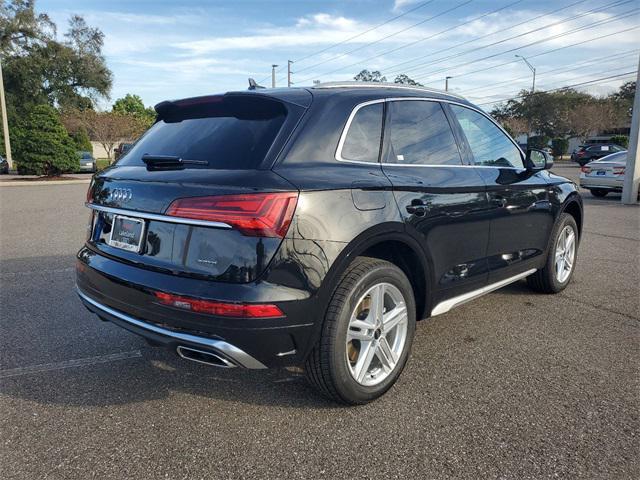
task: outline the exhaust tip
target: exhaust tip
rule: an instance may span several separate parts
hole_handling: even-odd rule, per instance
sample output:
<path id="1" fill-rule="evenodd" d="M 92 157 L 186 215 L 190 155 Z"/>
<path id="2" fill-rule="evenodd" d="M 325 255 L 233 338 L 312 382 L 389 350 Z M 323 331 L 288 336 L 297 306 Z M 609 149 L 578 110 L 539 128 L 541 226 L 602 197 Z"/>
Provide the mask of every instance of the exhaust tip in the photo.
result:
<path id="1" fill-rule="evenodd" d="M 195 362 L 223 368 L 233 368 L 237 366 L 225 358 L 215 353 L 184 346 L 179 346 L 175 349 L 177 353 L 181 358 Z"/>

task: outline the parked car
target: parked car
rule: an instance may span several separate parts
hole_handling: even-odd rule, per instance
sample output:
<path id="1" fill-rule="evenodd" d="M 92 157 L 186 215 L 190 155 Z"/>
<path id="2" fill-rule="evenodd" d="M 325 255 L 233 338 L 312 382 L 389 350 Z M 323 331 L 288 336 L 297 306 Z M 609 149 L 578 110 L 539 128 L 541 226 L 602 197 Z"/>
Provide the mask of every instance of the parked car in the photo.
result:
<path id="1" fill-rule="evenodd" d="M 581 171 L 579 183 L 581 187 L 590 190 L 591 194 L 597 197 L 603 197 L 612 192 L 622 192 L 627 158 L 627 151 L 623 151 L 614 153 L 595 161 L 591 162 L 581 167 Z"/>
<path id="2" fill-rule="evenodd" d="M 581 167 L 592 161 L 604 157 L 610 154 L 626 150 L 622 147 L 615 144 L 597 144 L 593 145 L 585 145 L 581 147 L 571 155 L 571 160 L 580 164 Z"/>
<path id="3" fill-rule="evenodd" d="M 124 155 L 130 150 L 133 145 L 133 143 L 120 143 L 114 150 L 114 159 L 117 160 Z"/>
<path id="4" fill-rule="evenodd" d="M 0 174 L 8 174 L 9 172 L 9 165 L 7 160 L 2 156 L 0 156 Z"/>
<path id="5" fill-rule="evenodd" d="M 88 172 L 95 173 L 97 170 L 97 166 L 96 161 L 91 152 L 85 151 L 79 151 L 77 153 L 80 159 L 80 172 Z"/>
<path id="6" fill-rule="evenodd" d="M 93 212 L 89 236 L 77 257 L 77 289 L 86 307 L 100 317 L 147 338 L 152 344 L 167 346 L 186 359 L 222 367 L 253 368 L 303 366 L 311 384 L 328 397 L 349 404 L 363 404 L 380 396 L 396 382 L 408 359 L 418 319 L 442 314 L 459 305 L 524 278 L 534 290 L 547 293 L 562 292 L 573 276 L 582 223 L 582 200 L 574 183 L 547 170 L 553 162 L 546 152 L 531 149 L 526 155 L 490 116 L 461 97 L 431 89 L 359 82 L 300 88 L 248 91 L 163 102 L 156 106 L 159 119 L 115 166 L 94 176 L 86 204 Z"/>

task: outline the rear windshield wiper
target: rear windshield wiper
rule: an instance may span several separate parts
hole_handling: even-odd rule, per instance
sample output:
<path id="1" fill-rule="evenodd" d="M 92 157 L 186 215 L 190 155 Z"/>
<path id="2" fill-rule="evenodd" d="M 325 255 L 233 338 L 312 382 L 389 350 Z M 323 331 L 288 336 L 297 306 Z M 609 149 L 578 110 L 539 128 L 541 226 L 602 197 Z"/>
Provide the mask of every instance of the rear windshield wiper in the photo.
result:
<path id="1" fill-rule="evenodd" d="M 159 155 L 145 154 L 142 156 L 142 160 L 149 168 L 164 168 L 168 169 L 175 168 L 183 168 L 187 165 L 198 165 L 209 166 L 209 161 L 182 159 L 181 157 L 169 155 Z"/>

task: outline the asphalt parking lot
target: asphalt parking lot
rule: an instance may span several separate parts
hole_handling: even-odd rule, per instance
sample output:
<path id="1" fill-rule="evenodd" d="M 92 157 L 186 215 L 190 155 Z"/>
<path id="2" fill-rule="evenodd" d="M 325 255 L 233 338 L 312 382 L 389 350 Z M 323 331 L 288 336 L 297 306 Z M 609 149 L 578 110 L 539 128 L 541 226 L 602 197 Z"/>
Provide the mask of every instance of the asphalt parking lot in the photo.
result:
<path id="1" fill-rule="evenodd" d="M 639 206 L 621 206 L 618 194 L 598 200 L 585 193 L 585 229 L 573 283 L 560 296 L 533 295 L 522 281 L 445 314 L 419 323 L 411 359 L 398 384 L 385 397 L 367 407 L 343 408 L 318 398 L 299 373 L 286 370 L 262 371 L 221 370 L 180 360 L 174 355 L 148 347 L 143 340 L 89 314 L 74 294 L 74 255 L 83 240 L 88 211 L 83 207 L 86 185 L 0 187 L 0 470 L 3 478 L 137 478 L 353 478 L 505 478 L 640 478 L 640 403 Z M 577 178 L 577 166 L 558 166 L 555 172 Z"/>

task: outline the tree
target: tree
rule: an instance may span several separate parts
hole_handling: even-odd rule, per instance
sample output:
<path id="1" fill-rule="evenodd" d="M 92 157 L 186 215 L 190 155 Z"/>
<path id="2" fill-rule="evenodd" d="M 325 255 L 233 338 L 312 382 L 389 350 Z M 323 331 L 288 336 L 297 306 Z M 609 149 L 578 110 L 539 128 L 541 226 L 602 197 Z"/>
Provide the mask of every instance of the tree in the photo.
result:
<path id="1" fill-rule="evenodd" d="M 415 86 L 423 86 L 422 84 L 412 79 L 408 76 L 405 74 L 400 74 L 394 79 L 394 83 Z"/>
<path id="2" fill-rule="evenodd" d="M 16 154 L 19 159 L 18 168 L 21 173 L 52 176 L 62 173 L 77 171 L 79 167 L 79 159 L 71 139 L 60 121 L 58 113 L 55 109 L 47 105 L 40 105 L 35 107 L 23 122 L 19 135 L 14 140 Z"/>
<path id="3" fill-rule="evenodd" d="M 3 3 L 0 13 L 0 51 L 3 57 L 3 70 L 9 114 L 14 120 L 18 117 L 27 115 L 33 106 L 45 103 L 54 106 L 81 108 L 89 108 L 101 97 L 107 97 L 111 87 L 112 76 L 101 53 L 104 35 L 97 29 L 89 27 L 81 17 L 73 16 L 69 22 L 69 28 L 62 43 L 55 38 L 55 24 L 44 14 L 35 14 L 33 0 L 14 0 L 9 4 Z"/>
<path id="4" fill-rule="evenodd" d="M 371 82 L 386 82 L 386 77 L 382 75 L 380 71 L 374 71 L 370 72 L 368 69 L 364 69 L 354 77 L 354 81 Z"/>
<path id="5" fill-rule="evenodd" d="M 100 143 L 107 153 L 109 159 L 112 159 L 113 151 L 117 144 L 124 141 L 131 141 L 138 137 L 146 128 L 144 124 L 137 118 L 133 116 L 114 112 L 98 112 L 91 110 L 71 110 L 66 112 L 63 117 L 63 121 L 67 129 L 71 131 L 76 131 L 82 128 L 85 128 L 90 138 Z"/>
<path id="6" fill-rule="evenodd" d="M 143 101 L 138 95 L 130 94 L 126 94 L 125 97 L 117 99 L 113 105 L 112 110 L 114 112 L 122 114 L 131 115 L 138 119 L 148 128 L 152 125 L 156 117 L 156 113 L 154 109 L 150 107 L 145 107 Z"/>
<path id="7" fill-rule="evenodd" d="M 93 153 L 93 147 L 91 143 L 90 139 L 85 128 L 81 127 L 74 132 L 70 133 L 70 136 L 74 143 L 75 149 L 78 151 L 87 151 Z"/>

